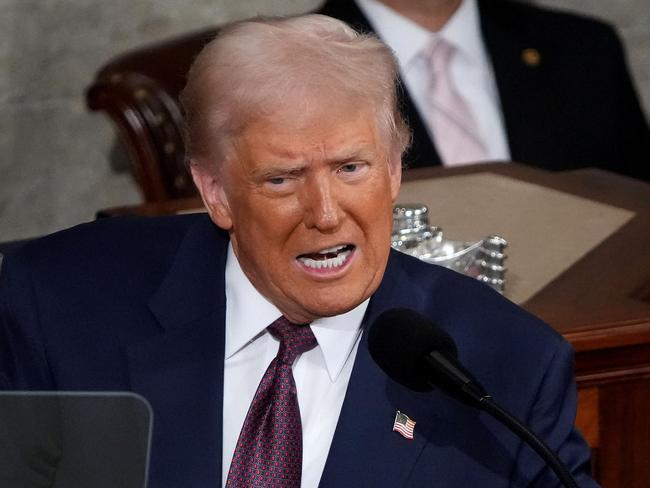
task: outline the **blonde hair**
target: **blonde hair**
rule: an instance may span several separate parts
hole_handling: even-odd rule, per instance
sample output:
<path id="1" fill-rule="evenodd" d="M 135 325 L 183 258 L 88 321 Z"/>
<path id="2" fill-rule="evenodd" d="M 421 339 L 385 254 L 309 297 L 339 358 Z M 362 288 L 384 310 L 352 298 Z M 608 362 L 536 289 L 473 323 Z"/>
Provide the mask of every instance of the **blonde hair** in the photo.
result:
<path id="1" fill-rule="evenodd" d="M 410 142 L 410 133 L 397 106 L 397 64 L 392 51 L 374 35 L 359 33 L 341 21 L 321 15 L 313 14 L 286 18 L 258 18 L 234 23 L 222 29 L 216 38 L 205 46 L 190 69 L 186 86 L 180 96 L 185 115 L 185 141 L 188 159 L 195 163 L 206 161 L 216 165 L 229 158 L 234 138 L 252 118 L 272 114 L 281 107 L 310 107 L 326 101 L 364 103 L 375 111 L 378 131 L 392 153 L 402 154 Z"/>

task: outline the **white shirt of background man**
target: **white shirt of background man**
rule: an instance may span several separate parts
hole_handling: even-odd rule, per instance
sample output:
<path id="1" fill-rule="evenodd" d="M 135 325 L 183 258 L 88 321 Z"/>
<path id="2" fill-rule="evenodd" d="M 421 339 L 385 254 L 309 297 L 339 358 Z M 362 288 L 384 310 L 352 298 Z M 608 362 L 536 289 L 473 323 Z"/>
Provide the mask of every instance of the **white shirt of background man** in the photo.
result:
<path id="1" fill-rule="evenodd" d="M 510 155 L 496 82 L 491 62 L 482 40 L 479 11 L 476 0 L 464 0 L 452 17 L 438 33 L 433 33 L 400 14 L 377 0 L 355 0 L 379 36 L 396 54 L 402 79 L 424 123 L 428 124 L 431 119 L 428 115 L 430 83 L 430 61 L 426 56 L 427 47 L 435 36 L 440 36 L 456 47 L 458 51 L 451 61 L 451 78 L 458 93 L 466 103 L 476 122 L 489 161 L 510 160 Z M 429 125 L 429 135 L 434 133 Z"/>

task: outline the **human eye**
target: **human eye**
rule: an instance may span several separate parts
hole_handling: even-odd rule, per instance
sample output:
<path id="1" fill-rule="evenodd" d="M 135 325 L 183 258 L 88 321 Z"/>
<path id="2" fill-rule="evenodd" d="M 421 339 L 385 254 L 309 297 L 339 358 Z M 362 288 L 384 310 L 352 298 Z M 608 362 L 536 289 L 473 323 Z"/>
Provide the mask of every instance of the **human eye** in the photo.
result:
<path id="1" fill-rule="evenodd" d="M 271 186 L 278 186 L 284 184 L 286 180 L 286 178 L 277 176 L 279 177 L 272 177 L 267 180 L 267 183 Z"/>
<path id="2" fill-rule="evenodd" d="M 360 162 L 354 161 L 356 162 L 348 162 L 341 165 L 337 168 L 337 173 L 345 177 L 352 177 L 360 175 L 364 173 L 366 168 L 367 168 L 367 164 Z"/>
<path id="3" fill-rule="evenodd" d="M 289 193 L 295 188 L 296 177 L 291 174 L 280 174 L 276 175 L 268 175 L 263 181 L 263 186 L 269 194 L 282 195 Z"/>
<path id="4" fill-rule="evenodd" d="M 357 163 L 349 163 L 342 165 L 339 169 L 340 172 L 347 173 L 353 173 L 358 171 L 361 164 Z"/>

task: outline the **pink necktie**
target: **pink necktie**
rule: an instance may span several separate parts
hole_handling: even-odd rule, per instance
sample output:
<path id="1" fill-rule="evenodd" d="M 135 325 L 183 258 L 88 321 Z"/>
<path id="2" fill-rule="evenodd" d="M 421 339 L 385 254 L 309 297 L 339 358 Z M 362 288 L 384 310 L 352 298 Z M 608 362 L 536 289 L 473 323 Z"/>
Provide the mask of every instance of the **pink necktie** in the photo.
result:
<path id="1" fill-rule="evenodd" d="M 434 133 L 435 143 L 444 165 L 449 166 L 466 164 L 487 159 L 487 154 L 479 133 L 477 124 L 468 107 L 455 88 L 451 77 L 450 62 L 456 51 L 455 47 L 448 42 L 441 38 L 436 38 L 430 48 L 430 55 L 432 76 L 430 92 L 431 114 L 430 120 Z"/>
<path id="2" fill-rule="evenodd" d="M 281 317 L 268 327 L 269 332 L 280 341 L 279 351 L 267 369 L 258 387 L 244 422 L 233 457 L 227 480 L 227 487 L 244 488 L 252 487 L 267 488 L 299 488 L 301 483 L 302 457 L 302 429 L 300 415 L 292 369 L 292 364 L 299 355 L 315 347 L 317 342 L 309 326 L 292 324 L 286 318 Z"/>

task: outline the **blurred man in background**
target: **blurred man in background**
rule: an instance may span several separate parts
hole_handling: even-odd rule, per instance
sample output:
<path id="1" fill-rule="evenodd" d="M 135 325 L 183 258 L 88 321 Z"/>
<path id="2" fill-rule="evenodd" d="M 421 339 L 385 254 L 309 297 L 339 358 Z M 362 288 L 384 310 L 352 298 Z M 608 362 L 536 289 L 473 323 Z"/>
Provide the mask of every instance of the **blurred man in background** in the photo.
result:
<path id="1" fill-rule="evenodd" d="M 396 53 L 405 90 L 401 101 L 409 124 L 413 131 L 413 144 L 405 159 L 407 166 L 414 167 L 442 164 L 448 166 L 484 161 L 510 160 L 552 170 L 598 167 L 645 180 L 650 179 L 650 132 L 631 80 L 620 41 L 610 25 L 586 17 L 557 12 L 521 2 L 501 0 L 328 0 L 318 12 L 338 18 L 361 30 L 376 32 Z"/>

